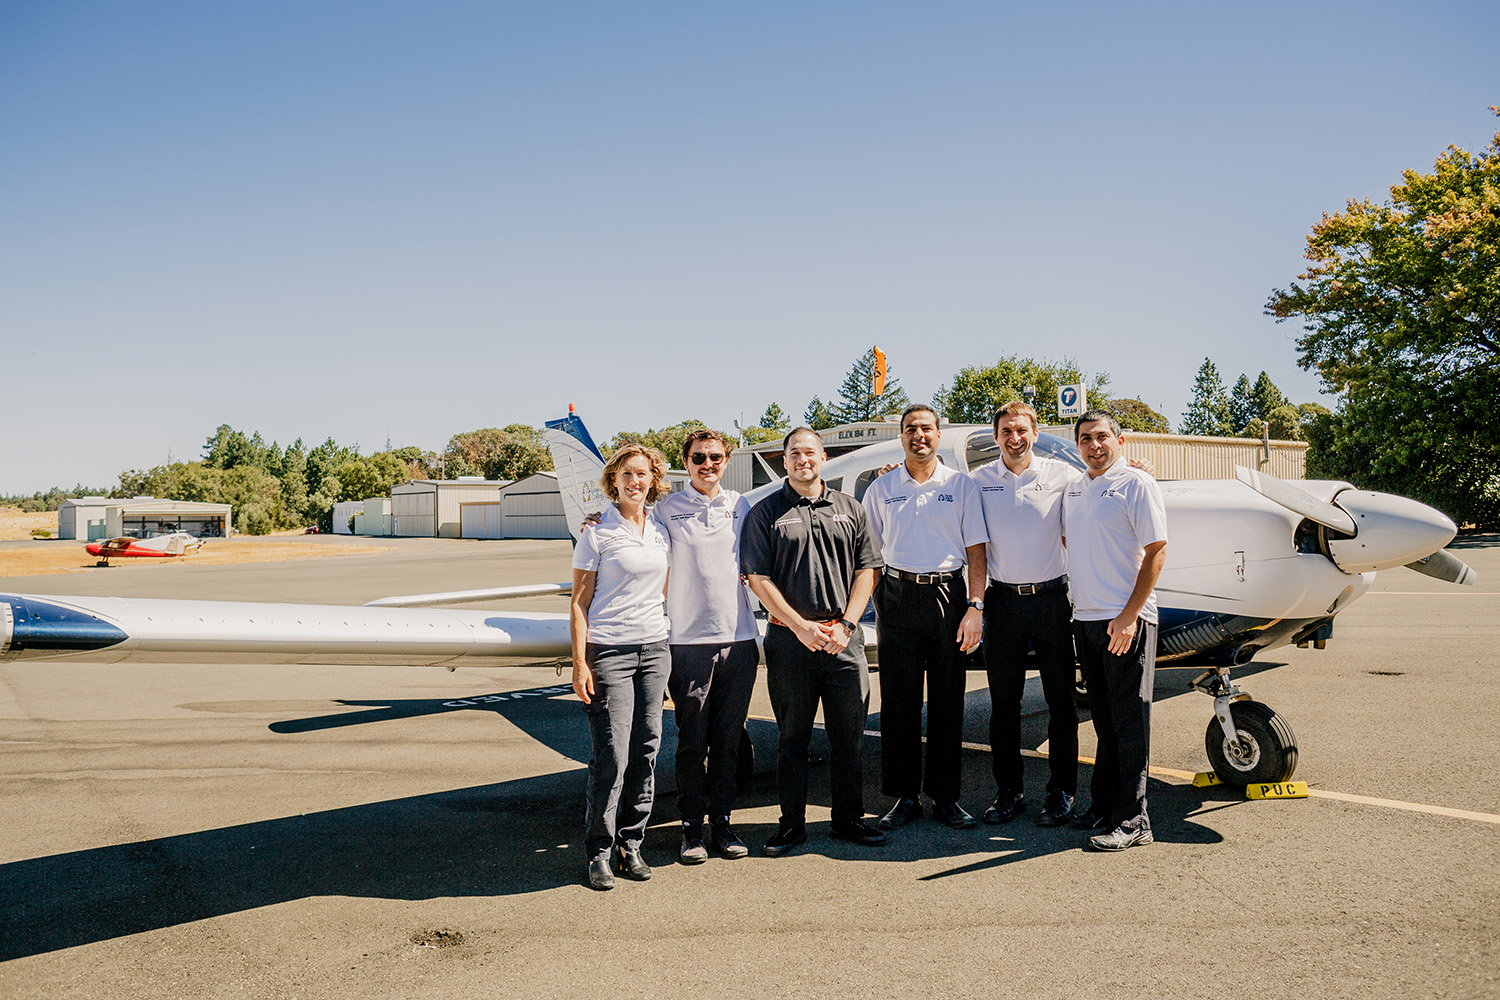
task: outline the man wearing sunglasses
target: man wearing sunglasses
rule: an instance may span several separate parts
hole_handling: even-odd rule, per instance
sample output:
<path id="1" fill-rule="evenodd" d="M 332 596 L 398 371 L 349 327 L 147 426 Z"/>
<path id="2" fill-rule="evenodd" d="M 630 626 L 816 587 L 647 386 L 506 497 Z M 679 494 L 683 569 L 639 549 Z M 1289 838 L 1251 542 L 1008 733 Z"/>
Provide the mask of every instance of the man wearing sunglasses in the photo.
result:
<path id="1" fill-rule="evenodd" d="M 758 667 L 757 626 L 739 571 L 739 541 L 749 504 L 738 492 L 721 488 L 720 481 L 731 449 L 723 434 L 712 429 L 693 430 L 682 446 L 682 459 L 691 476 L 690 488 L 660 498 L 650 514 L 671 543 L 666 604 L 670 625 L 671 670 L 668 686 L 679 734 L 676 761 L 677 800 L 682 824 L 681 862 L 693 865 L 707 860 L 709 846 L 730 860 L 745 857 L 749 851 L 728 823 L 735 796 L 738 752 Z M 704 816 L 710 820 L 705 843 Z"/>

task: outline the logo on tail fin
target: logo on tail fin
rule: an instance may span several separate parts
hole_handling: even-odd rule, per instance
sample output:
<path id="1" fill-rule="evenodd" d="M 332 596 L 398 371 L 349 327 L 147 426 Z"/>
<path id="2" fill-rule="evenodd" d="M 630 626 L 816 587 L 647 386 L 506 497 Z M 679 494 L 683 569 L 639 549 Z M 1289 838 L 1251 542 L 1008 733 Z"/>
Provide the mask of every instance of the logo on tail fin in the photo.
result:
<path id="1" fill-rule="evenodd" d="M 587 429 L 570 404 L 568 416 L 546 422 L 543 435 L 552 454 L 568 528 L 574 539 L 578 539 L 581 524 L 588 513 L 600 511 L 609 501 L 599 484 L 605 463 L 602 455 L 592 439 Z"/>

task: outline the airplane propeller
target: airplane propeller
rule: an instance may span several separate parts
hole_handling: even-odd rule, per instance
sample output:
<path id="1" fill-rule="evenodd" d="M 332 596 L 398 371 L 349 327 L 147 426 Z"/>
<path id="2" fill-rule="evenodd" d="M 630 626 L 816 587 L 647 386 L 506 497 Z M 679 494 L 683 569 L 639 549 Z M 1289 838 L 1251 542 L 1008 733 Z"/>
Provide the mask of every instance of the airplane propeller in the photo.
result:
<path id="1" fill-rule="evenodd" d="M 1405 564 L 1407 568 L 1445 582 L 1473 586 L 1477 580 L 1477 573 L 1464 562 L 1446 549 L 1441 549 L 1424 558 Z"/>
<path id="2" fill-rule="evenodd" d="M 1338 492 L 1334 502 L 1320 500 L 1294 484 L 1266 474 L 1237 465 L 1236 478 L 1266 498 L 1338 534 L 1322 539 L 1323 552 L 1346 574 L 1377 571 L 1403 565 L 1442 581 L 1472 586 L 1478 576 L 1466 563 L 1443 548 L 1456 534 L 1456 525 L 1437 509 L 1407 498 L 1346 487 Z"/>

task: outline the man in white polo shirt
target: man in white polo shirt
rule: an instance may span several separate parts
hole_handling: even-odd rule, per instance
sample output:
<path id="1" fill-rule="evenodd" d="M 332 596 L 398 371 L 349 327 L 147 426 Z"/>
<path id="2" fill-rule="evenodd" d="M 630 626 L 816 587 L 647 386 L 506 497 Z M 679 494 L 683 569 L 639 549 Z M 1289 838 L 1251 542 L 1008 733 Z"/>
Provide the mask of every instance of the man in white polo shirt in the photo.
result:
<path id="1" fill-rule="evenodd" d="M 678 731 L 676 762 L 677 803 L 682 824 L 681 861 L 690 865 L 707 861 L 709 845 L 729 860 L 743 858 L 749 851 L 730 826 L 729 817 L 735 799 L 739 749 L 758 668 L 757 627 L 739 568 L 739 538 L 750 504 L 738 492 L 721 488 L 719 480 L 731 449 L 721 432 L 705 429 L 692 432 L 682 446 L 682 459 L 691 476 L 689 487 L 660 499 L 650 514 L 672 545 L 666 603 L 670 627 L 671 672 L 668 684 Z M 703 830 L 705 814 L 710 822 L 706 844 Z"/>
<path id="2" fill-rule="evenodd" d="M 1064 490 L 1062 519 L 1074 606 L 1074 632 L 1098 742 L 1089 809 L 1072 820 L 1076 828 L 1109 830 L 1089 840 L 1095 850 L 1116 851 L 1153 842 L 1146 799 L 1152 697 L 1158 621 L 1154 587 L 1165 561 L 1167 530 L 1164 501 L 1155 480 L 1123 459 L 1123 436 L 1118 423 L 1107 411 L 1089 410 L 1075 424 L 1075 439 L 1088 473 Z"/>
<path id="3" fill-rule="evenodd" d="M 959 803 L 965 667 L 962 655 L 981 641 L 986 531 L 978 492 L 969 477 L 938 462 L 937 451 L 941 438 L 936 412 L 927 405 L 912 405 L 903 413 L 900 426 L 905 462 L 873 481 L 862 500 L 884 565 L 875 594 L 880 657 L 882 792 L 897 799 L 879 825 L 894 830 L 922 816 L 919 794 L 923 789 L 933 801 L 933 817 L 956 830 L 973 827 L 977 822 Z M 928 730 L 924 783 L 922 722 L 924 676 L 926 681 Z"/>
<path id="4" fill-rule="evenodd" d="M 1069 821 L 1077 786 L 1077 713 L 1074 701 L 1075 665 L 1067 574 L 1068 560 L 1062 541 L 1062 501 L 1065 488 L 1082 474 L 1072 464 L 1033 453 L 1040 433 L 1034 408 L 1014 400 L 995 410 L 992 429 L 1002 457 L 969 473 L 979 491 L 989 539 L 986 549 L 990 582 L 984 597 L 984 650 L 991 700 L 990 739 L 997 796 L 982 816 L 987 823 L 1006 823 L 1025 810 L 1021 748 L 1021 708 L 1029 650 L 1034 649 L 1048 711 L 1048 792 L 1037 822 L 1043 826 L 1061 826 Z"/>

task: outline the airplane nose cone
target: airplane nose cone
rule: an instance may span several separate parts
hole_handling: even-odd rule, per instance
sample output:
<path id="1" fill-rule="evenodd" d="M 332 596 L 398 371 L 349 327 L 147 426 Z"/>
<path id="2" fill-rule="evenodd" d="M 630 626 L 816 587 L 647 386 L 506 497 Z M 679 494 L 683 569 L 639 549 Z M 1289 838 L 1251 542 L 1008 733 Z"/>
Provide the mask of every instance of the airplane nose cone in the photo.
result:
<path id="1" fill-rule="evenodd" d="M 1340 569 L 1351 574 L 1389 569 L 1421 559 L 1443 548 L 1455 537 L 1457 529 L 1453 521 L 1441 512 L 1417 501 L 1395 495 L 1357 490 L 1344 490 L 1332 501 L 1354 519 L 1357 531 L 1355 537 L 1331 540 L 1328 547 L 1331 558 Z"/>

